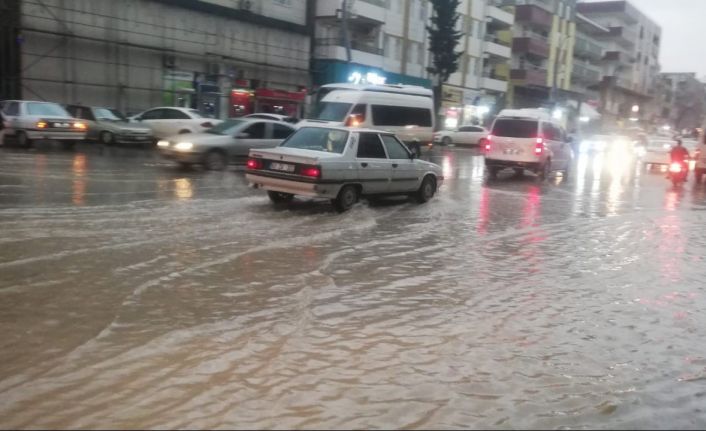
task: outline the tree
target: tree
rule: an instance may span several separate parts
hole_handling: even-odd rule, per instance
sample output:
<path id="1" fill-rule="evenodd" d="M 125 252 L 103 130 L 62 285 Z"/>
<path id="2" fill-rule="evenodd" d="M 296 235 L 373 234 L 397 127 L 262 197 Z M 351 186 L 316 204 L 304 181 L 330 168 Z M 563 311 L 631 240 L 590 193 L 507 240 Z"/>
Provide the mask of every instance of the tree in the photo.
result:
<path id="1" fill-rule="evenodd" d="M 443 83 L 448 81 L 449 77 L 458 70 L 459 62 L 462 52 L 456 52 L 455 49 L 464 33 L 456 31 L 456 25 L 460 15 L 456 12 L 461 0 L 431 0 L 433 11 L 431 19 L 431 25 L 426 26 L 429 34 L 429 51 L 432 57 L 432 65 L 426 70 L 435 77 L 434 84 L 434 92 L 435 114 L 437 118 L 441 105 Z M 439 121 L 437 121 L 437 129 L 439 126 Z"/>

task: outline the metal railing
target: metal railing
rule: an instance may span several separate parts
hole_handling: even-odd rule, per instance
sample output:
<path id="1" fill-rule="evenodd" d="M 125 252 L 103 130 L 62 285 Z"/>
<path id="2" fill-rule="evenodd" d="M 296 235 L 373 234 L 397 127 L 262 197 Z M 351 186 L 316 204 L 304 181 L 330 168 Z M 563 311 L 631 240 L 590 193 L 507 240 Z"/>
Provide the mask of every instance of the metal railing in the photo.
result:
<path id="1" fill-rule="evenodd" d="M 354 40 L 349 41 L 351 45 L 351 49 L 368 53 L 376 55 L 384 55 L 384 49 L 362 42 Z M 315 41 L 316 46 L 336 46 L 345 47 L 344 39 L 340 38 L 316 38 Z"/>

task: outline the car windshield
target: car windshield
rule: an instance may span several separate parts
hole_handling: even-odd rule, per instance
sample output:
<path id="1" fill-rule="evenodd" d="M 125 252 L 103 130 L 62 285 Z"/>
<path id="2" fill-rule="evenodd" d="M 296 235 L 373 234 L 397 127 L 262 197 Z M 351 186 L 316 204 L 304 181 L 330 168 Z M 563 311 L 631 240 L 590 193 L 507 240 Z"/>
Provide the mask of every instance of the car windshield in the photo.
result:
<path id="1" fill-rule="evenodd" d="M 538 122 L 533 120 L 505 119 L 497 119 L 493 127 L 492 135 L 495 136 L 517 138 L 533 138 L 537 136 L 538 132 Z"/>
<path id="2" fill-rule="evenodd" d="M 283 147 L 311 150 L 342 154 L 347 143 L 349 134 L 347 131 L 334 129 L 306 127 L 298 130 L 280 145 Z"/>
<path id="3" fill-rule="evenodd" d="M 326 121 L 332 121 L 341 122 L 345 120 L 346 116 L 350 110 L 352 104 L 348 103 L 334 102 L 321 102 L 319 105 L 319 110 L 317 114 L 314 119 Z"/>
<path id="4" fill-rule="evenodd" d="M 47 116 L 70 117 L 69 113 L 63 108 L 59 105 L 52 103 L 47 103 L 31 102 L 27 104 L 27 111 L 29 115 Z"/>
<path id="5" fill-rule="evenodd" d="M 93 113 L 97 120 L 120 121 L 124 121 L 124 117 L 116 115 L 115 111 L 105 108 L 94 108 Z"/>
<path id="6" fill-rule="evenodd" d="M 206 133 L 218 135 L 232 135 L 247 122 L 246 120 L 236 119 L 229 119 L 207 130 Z"/>

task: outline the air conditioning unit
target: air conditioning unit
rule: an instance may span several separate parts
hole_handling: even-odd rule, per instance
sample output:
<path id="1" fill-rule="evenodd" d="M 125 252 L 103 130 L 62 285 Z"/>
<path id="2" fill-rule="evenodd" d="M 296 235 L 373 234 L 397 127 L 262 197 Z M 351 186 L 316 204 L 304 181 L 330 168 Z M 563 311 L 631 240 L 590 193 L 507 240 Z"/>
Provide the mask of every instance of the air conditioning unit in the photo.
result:
<path id="1" fill-rule="evenodd" d="M 250 0 L 240 0 L 239 3 L 239 8 L 245 10 L 251 10 L 252 6 L 252 1 Z"/>
<path id="2" fill-rule="evenodd" d="M 176 66 L 176 59 L 174 55 L 170 55 L 167 54 L 163 55 L 163 66 L 166 68 L 170 69 L 174 69 Z"/>

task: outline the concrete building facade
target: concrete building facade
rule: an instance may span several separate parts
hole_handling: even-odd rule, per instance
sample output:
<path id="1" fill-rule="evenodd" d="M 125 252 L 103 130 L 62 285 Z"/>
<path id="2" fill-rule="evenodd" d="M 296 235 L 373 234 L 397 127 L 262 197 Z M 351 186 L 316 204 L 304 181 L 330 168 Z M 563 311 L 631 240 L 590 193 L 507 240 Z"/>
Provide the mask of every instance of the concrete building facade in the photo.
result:
<path id="1" fill-rule="evenodd" d="M 605 49 L 603 60 L 603 78 L 599 87 L 601 94 L 600 108 L 605 124 L 613 123 L 619 125 L 625 125 L 631 118 L 649 122 L 655 117 L 655 104 L 651 102 L 656 95 L 656 85 L 659 72 L 659 54 L 661 42 L 661 28 L 652 20 L 627 1 L 605 1 L 593 3 L 581 3 L 577 6 L 579 12 L 593 21 L 608 29 L 608 33 L 601 32 L 595 35 L 603 42 Z"/>
<path id="2" fill-rule="evenodd" d="M 261 105 L 285 105 L 297 111 L 303 100 L 297 93 L 309 84 L 310 35 L 307 26 L 306 0 L 262 0 L 258 1 L 194 0 L 134 0 L 124 1 L 102 0 L 7 0 L 2 3 L 8 8 L 0 37 L 3 47 L 0 72 L 2 98 L 13 97 L 110 106 L 128 112 L 136 112 L 153 106 L 168 105 L 192 107 L 222 117 L 233 114 L 232 90 L 247 91 L 252 100 L 256 89 L 268 89 L 270 104 L 263 98 Z"/>
<path id="3" fill-rule="evenodd" d="M 704 84 L 698 80 L 695 73 L 663 73 L 658 76 L 657 92 L 654 102 L 657 108 L 657 115 L 654 122 L 658 125 L 667 126 L 679 132 L 703 127 L 706 113 L 706 90 Z"/>

